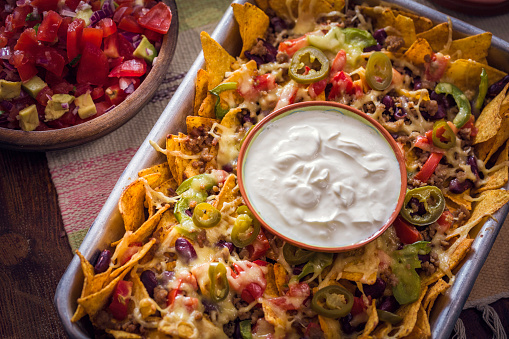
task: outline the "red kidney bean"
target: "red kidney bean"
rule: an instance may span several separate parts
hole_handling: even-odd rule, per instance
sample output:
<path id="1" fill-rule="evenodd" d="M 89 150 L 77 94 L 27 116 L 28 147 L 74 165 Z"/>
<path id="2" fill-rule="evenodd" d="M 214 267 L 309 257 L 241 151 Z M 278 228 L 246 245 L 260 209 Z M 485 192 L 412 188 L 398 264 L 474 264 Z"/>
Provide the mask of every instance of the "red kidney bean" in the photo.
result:
<path id="1" fill-rule="evenodd" d="M 430 261 L 430 255 L 428 254 L 423 255 L 419 254 L 418 253 L 418 257 L 419 259 L 422 263 Z"/>
<path id="2" fill-rule="evenodd" d="M 220 240 L 215 246 L 228 248 L 229 252 L 232 253 L 234 249 L 234 247 L 233 243 L 224 241 L 225 240 Z"/>
<path id="3" fill-rule="evenodd" d="M 348 315 L 341 318 L 340 319 L 341 328 L 344 333 L 348 335 L 354 333 L 355 331 L 355 327 L 353 327 L 350 323 L 350 322 L 353 318 L 352 314 L 350 312 Z"/>
<path id="4" fill-rule="evenodd" d="M 381 45 L 377 43 L 376 45 L 369 46 L 363 49 L 363 52 L 368 53 L 366 52 L 376 51 L 380 51 L 382 50 L 382 46 Z"/>
<path id="5" fill-rule="evenodd" d="M 392 97 L 388 95 L 385 95 L 382 99 L 382 103 L 385 107 L 387 112 L 390 108 L 394 108 L 394 101 Z"/>
<path id="6" fill-rule="evenodd" d="M 158 282 L 156 278 L 156 276 L 154 272 L 150 270 L 147 270 L 143 271 L 140 277 L 140 279 L 145 287 L 150 297 L 153 297 L 155 287 L 158 286 Z"/>
<path id="7" fill-rule="evenodd" d="M 422 81 L 420 77 L 415 77 L 417 78 L 414 78 L 413 84 L 413 88 L 414 90 L 418 90 L 422 89 Z"/>
<path id="8" fill-rule="evenodd" d="M 379 43 L 377 44 L 383 45 L 387 37 L 387 33 L 386 32 L 384 28 L 376 30 L 373 34 L 374 39 Z"/>
<path id="9" fill-rule="evenodd" d="M 159 284 L 164 287 L 175 277 L 175 272 L 171 271 L 164 271 L 159 279 Z"/>
<path id="10" fill-rule="evenodd" d="M 473 187 L 473 185 L 472 181 L 468 180 L 461 182 L 456 178 L 455 178 L 450 181 L 449 185 L 449 189 L 452 193 L 457 194 L 463 193 L 464 192 L 468 189 Z"/>
<path id="11" fill-rule="evenodd" d="M 399 308 L 399 304 L 395 298 L 394 296 L 388 296 L 383 298 L 382 298 L 381 302 L 378 308 L 378 309 L 389 312 L 394 312 Z"/>
<path id="12" fill-rule="evenodd" d="M 509 75 L 507 75 L 499 81 L 491 85 L 488 89 L 487 95 L 490 97 L 494 97 L 499 94 L 502 90 L 509 82 Z"/>
<path id="13" fill-rule="evenodd" d="M 386 282 L 383 280 L 379 278 L 378 277 L 373 285 L 369 285 L 363 284 L 363 288 L 364 292 L 367 296 L 371 296 L 373 299 L 377 299 L 383 296 L 386 286 Z"/>
<path id="14" fill-rule="evenodd" d="M 467 163 L 471 168 L 471 170 L 478 180 L 480 179 L 479 172 L 475 156 L 468 156 L 467 159 Z"/>
<path id="15" fill-rule="evenodd" d="M 217 305 L 213 303 L 209 300 L 205 298 L 202 298 L 201 304 L 202 303 L 205 309 L 205 312 L 210 314 L 210 312 L 214 311 L 218 311 L 218 307 Z"/>
<path id="16" fill-rule="evenodd" d="M 95 274 L 102 273 L 106 271 L 110 265 L 112 254 L 110 251 L 105 249 L 100 254 L 96 264 L 95 263 L 94 270 Z"/>
<path id="17" fill-rule="evenodd" d="M 270 23 L 273 28 L 274 28 L 275 32 L 279 33 L 284 30 L 287 29 L 287 25 L 285 21 L 282 19 L 278 17 L 275 16 L 270 19 Z"/>
<path id="18" fill-rule="evenodd" d="M 197 258 L 197 255 L 195 250 L 191 243 L 186 239 L 182 237 L 181 237 L 176 240 L 175 244 L 175 248 L 179 256 L 183 261 L 187 263 Z"/>

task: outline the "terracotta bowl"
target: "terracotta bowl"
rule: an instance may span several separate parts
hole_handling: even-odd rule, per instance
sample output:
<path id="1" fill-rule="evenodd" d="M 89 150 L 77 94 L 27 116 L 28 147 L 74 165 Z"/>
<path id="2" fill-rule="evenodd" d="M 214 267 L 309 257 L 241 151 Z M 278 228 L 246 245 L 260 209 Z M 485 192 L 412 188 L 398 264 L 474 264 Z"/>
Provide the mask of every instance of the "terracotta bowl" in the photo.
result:
<path id="1" fill-rule="evenodd" d="M 302 102 L 285 107 L 272 113 L 256 124 L 254 128 L 250 131 L 242 145 L 239 156 L 237 170 L 238 181 L 240 190 L 246 204 L 256 217 L 266 229 L 282 238 L 286 241 L 296 246 L 315 251 L 330 252 L 339 252 L 351 250 L 362 246 L 372 241 L 382 234 L 393 222 L 398 215 L 403 203 L 406 191 L 407 176 L 404 156 L 401 150 L 388 131 L 383 128 L 378 122 L 366 114 L 356 109 L 342 104 L 331 102 Z M 329 247 L 327 246 L 317 246 L 293 239 L 291 234 L 275 225 L 267 223 L 267 218 L 255 206 L 257 202 L 250 200 L 255 198 L 247 191 L 245 182 L 246 172 L 246 162 L 250 155 L 251 146 L 261 133 L 276 120 L 282 119 L 291 114 L 309 110 L 327 110 L 327 113 L 332 112 L 353 118 L 372 128 L 375 132 L 376 137 L 380 137 L 380 142 L 385 142 L 389 144 L 398 162 L 401 185 L 396 206 L 390 216 L 385 222 L 381 222 L 377 231 L 361 240 L 352 244 Z M 390 205 L 394 205 L 394 200 Z"/>
<path id="2" fill-rule="evenodd" d="M 84 123 L 66 128 L 44 131 L 26 131 L 9 129 L 0 127 L 0 148 L 31 151 L 45 151 L 62 149 L 80 145 L 97 139 L 117 129 L 132 118 L 149 102 L 164 79 L 174 55 L 177 42 L 179 21 L 175 0 L 163 0 L 171 8 L 172 20 L 170 28 L 163 40 L 156 63 L 139 87 L 120 104 L 102 115 Z"/>

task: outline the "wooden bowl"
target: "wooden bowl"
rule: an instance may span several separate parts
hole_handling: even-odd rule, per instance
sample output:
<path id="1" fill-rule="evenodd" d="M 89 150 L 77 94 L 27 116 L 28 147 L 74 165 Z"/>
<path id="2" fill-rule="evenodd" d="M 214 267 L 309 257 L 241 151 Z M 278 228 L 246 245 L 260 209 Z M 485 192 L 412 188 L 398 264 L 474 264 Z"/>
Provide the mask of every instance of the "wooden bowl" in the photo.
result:
<path id="1" fill-rule="evenodd" d="M 179 22 L 175 0 L 163 0 L 171 8 L 172 20 L 170 28 L 163 40 L 156 63 L 139 87 L 119 105 L 103 115 L 81 124 L 66 128 L 44 131 L 26 131 L 9 129 L 0 127 L 0 148 L 30 151 L 45 151 L 62 149 L 80 145 L 97 139 L 117 129 L 136 115 L 151 99 L 165 77 L 175 52 L 177 42 Z"/>

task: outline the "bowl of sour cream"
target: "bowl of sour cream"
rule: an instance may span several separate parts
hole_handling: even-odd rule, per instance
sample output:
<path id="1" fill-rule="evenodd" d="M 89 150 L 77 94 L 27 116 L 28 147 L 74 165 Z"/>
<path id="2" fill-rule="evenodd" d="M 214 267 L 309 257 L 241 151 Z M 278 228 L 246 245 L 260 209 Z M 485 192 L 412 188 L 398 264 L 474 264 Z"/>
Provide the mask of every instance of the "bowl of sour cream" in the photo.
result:
<path id="1" fill-rule="evenodd" d="M 336 252 L 349 250 L 362 246 L 378 237 L 391 225 L 402 207 L 406 189 L 406 167 L 402 151 L 388 132 L 370 116 L 349 106 L 332 102 L 304 102 L 287 106 L 272 113 L 256 124 L 247 136 L 240 150 L 237 171 L 240 191 L 249 208 L 266 229 L 297 246 L 316 251 Z"/>

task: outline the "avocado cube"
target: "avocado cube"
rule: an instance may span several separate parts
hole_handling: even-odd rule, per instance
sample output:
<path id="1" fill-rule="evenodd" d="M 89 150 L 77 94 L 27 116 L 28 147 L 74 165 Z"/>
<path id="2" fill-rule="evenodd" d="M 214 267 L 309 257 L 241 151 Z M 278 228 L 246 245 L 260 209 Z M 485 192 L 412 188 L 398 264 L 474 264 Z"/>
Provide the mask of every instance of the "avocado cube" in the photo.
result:
<path id="1" fill-rule="evenodd" d="M 140 43 L 136 49 L 133 53 L 133 55 L 137 57 L 142 58 L 151 63 L 158 54 L 156 49 L 144 35 L 142 35 L 142 39 Z"/>
<path id="2" fill-rule="evenodd" d="M 78 113 L 80 117 L 80 118 L 85 119 L 96 114 L 97 112 L 96 107 L 90 94 L 91 93 L 87 93 L 80 96 L 74 100 L 76 107 L 78 107 Z"/>
<path id="3" fill-rule="evenodd" d="M 45 109 L 45 121 L 50 121 L 55 120 L 59 118 L 69 111 L 69 105 L 75 98 L 74 96 L 66 94 L 56 94 L 52 96 L 51 100 L 49 100 Z"/>
<path id="4" fill-rule="evenodd" d="M 27 107 L 19 112 L 19 123 L 22 130 L 27 131 L 33 131 L 39 124 L 39 119 L 37 109 L 35 104 L 32 105 Z"/>
<path id="5" fill-rule="evenodd" d="M 21 82 L 13 82 L 4 80 L 0 80 L 0 99 L 3 100 L 7 100 L 16 98 L 20 96 L 21 90 Z"/>
<path id="6" fill-rule="evenodd" d="M 84 20 L 85 22 L 85 26 L 89 26 L 91 23 L 91 18 L 93 14 L 93 12 L 91 8 L 86 9 L 82 10 L 81 10 L 76 13 L 76 18 L 80 18 Z"/>
<path id="7" fill-rule="evenodd" d="M 32 97 L 35 99 L 40 91 L 47 86 L 48 86 L 40 77 L 36 76 L 35 76 L 29 80 L 28 81 L 21 84 L 22 88 Z"/>

